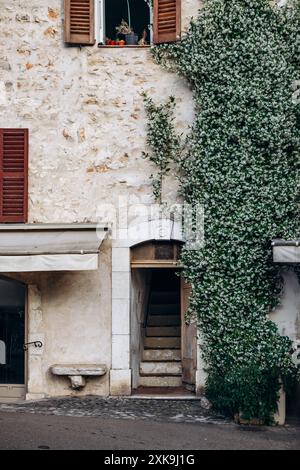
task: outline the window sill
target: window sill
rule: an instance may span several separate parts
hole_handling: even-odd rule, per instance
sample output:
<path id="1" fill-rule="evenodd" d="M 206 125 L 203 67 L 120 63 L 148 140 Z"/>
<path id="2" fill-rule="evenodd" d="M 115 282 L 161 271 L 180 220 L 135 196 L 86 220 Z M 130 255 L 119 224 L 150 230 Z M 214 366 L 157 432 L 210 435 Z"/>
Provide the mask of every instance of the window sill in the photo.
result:
<path id="1" fill-rule="evenodd" d="M 116 45 L 106 45 L 98 44 L 98 48 L 102 48 L 125 49 L 147 49 L 151 48 L 151 45 L 122 45 L 124 46 Z"/>

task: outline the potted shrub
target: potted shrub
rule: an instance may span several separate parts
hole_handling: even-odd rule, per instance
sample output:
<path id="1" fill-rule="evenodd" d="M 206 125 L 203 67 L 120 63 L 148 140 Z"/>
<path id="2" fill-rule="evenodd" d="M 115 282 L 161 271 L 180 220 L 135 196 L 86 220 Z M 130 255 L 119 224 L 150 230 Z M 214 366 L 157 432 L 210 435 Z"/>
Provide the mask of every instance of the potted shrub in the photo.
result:
<path id="1" fill-rule="evenodd" d="M 122 18 L 121 24 L 115 28 L 119 37 L 123 37 L 126 41 L 126 45 L 136 45 L 138 41 L 138 37 L 134 32 L 130 25 L 123 19 Z"/>
<path id="2" fill-rule="evenodd" d="M 126 43 L 126 45 L 136 45 L 138 42 L 138 35 L 135 34 L 133 29 L 131 25 L 131 16 L 130 5 L 129 0 L 127 0 L 128 18 L 128 23 L 123 20 L 123 18 L 120 25 L 116 27 L 117 32 L 120 34 L 124 35 Z"/>

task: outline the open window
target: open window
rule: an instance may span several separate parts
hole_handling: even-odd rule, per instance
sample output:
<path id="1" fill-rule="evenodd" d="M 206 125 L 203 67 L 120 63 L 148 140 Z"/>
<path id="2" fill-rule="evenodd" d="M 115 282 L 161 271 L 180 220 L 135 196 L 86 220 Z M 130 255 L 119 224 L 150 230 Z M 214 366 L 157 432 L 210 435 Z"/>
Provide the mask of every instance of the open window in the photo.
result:
<path id="1" fill-rule="evenodd" d="M 154 44 L 174 42 L 180 39 L 181 25 L 181 0 L 64 0 L 65 4 L 65 43 L 82 46 L 97 44 L 101 46 L 109 46 L 142 47 Z"/>
<path id="2" fill-rule="evenodd" d="M 150 44 L 152 39 L 151 16 L 151 2 L 148 0 L 96 0 L 96 40 L 99 45 L 118 46 L 145 46 Z"/>

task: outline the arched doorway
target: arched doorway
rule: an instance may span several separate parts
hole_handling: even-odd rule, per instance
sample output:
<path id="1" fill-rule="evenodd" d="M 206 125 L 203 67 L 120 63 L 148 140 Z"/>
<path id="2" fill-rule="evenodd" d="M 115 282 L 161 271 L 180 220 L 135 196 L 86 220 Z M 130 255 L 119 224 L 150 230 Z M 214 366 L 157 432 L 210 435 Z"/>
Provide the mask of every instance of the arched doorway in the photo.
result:
<path id="1" fill-rule="evenodd" d="M 132 395 L 132 390 L 138 386 L 138 378 L 141 348 L 140 334 L 143 323 L 139 322 L 140 316 L 134 315 L 133 303 L 141 304 L 144 296 L 138 293 L 144 290 L 145 280 L 137 281 L 141 288 L 134 288 L 133 272 L 142 272 L 148 269 L 169 269 L 178 270 L 177 257 L 164 259 L 159 253 L 165 253 L 169 245 L 183 246 L 184 240 L 181 224 L 171 218 L 152 218 L 147 216 L 130 221 L 130 227 L 118 229 L 112 241 L 112 298 L 111 302 L 112 322 L 112 359 L 110 373 L 110 394 L 114 396 Z M 205 378 L 204 365 L 200 350 L 201 340 L 201 335 L 194 324 L 188 325 L 181 321 L 181 340 L 182 346 L 181 350 L 183 369 L 182 377 L 188 377 L 190 370 L 193 381 L 196 374 L 196 387 L 192 382 L 191 387 L 196 389 L 196 394 L 202 394 Z M 137 253 L 137 248 L 147 243 L 151 244 L 152 255 L 151 259 L 133 259 L 131 256 L 133 252 Z M 181 284 L 181 314 L 182 318 L 188 304 L 189 289 L 182 279 Z M 159 242 L 161 248 L 157 248 L 154 260 L 153 242 Z M 195 375 L 195 362 L 198 366 Z M 192 341 L 188 340 L 188 336 L 192 337 Z"/>
<path id="2" fill-rule="evenodd" d="M 26 286 L 18 281 L 5 278 L 0 278 L 0 401 L 5 402 L 9 402 L 19 400 L 25 398 L 25 353 L 24 349 L 25 335 L 25 314 L 26 292 Z"/>
<path id="3" fill-rule="evenodd" d="M 132 386 L 134 390 L 138 389 L 141 393 L 155 393 L 159 390 L 163 393 L 173 394 L 187 389 L 195 392 L 197 362 L 197 329 L 196 324 L 186 323 L 185 318 L 190 292 L 189 286 L 180 278 L 180 269 L 179 260 L 182 243 L 173 241 L 152 240 L 132 247 L 130 259 L 131 263 L 131 354 Z"/>

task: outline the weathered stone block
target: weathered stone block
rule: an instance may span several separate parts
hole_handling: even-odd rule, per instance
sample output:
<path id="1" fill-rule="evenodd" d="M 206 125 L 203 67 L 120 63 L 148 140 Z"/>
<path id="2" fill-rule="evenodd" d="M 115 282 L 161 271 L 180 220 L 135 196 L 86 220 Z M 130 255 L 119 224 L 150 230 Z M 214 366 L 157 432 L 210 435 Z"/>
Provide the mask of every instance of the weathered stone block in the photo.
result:
<path id="1" fill-rule="evenodd" d="M 129 369 L 127 370 L 111 370 L 110 373 L 110 395 L 115 396 L 126 396 L 131 395 L 131 370 Z"/>
<path id="2" fill-rule="evenodd" d="M 0 69 L 5 71 L 9 71 L 11 70 L 11 66 L 10 63 L 9 63 L 7 58 L 0 58 Z"/>
<path id="3" fill-rule="evenodd" d="M 17 22 L 25 23 L 29 23 L 31 21 L 30 18 L 29 14 L 16 14 L 16 17 L 15 18 Z"/>

